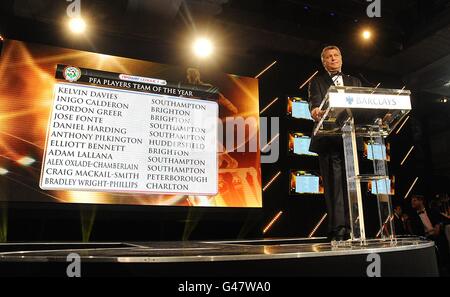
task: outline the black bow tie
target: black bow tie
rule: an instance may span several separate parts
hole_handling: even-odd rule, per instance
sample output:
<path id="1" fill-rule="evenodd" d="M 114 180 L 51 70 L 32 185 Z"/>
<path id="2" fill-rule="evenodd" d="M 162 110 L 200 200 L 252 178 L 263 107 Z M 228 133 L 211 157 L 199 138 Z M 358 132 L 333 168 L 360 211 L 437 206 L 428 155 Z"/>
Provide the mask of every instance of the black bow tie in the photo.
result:
<path id="1" fill-rule="evenodd" d="M 418 215 L 426 213 L 425 212 L 423 209 L 422 211 L 418 211 L 417 213 Z"/>

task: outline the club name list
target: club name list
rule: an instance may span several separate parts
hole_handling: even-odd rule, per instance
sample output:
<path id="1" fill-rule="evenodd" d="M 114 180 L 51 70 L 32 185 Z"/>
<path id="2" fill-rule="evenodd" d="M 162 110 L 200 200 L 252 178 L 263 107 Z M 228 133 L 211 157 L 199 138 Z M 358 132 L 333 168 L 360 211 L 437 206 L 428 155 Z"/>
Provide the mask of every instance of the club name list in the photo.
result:
<path id="1" fill-rule="evenodd" d="M 210 194 L 217 194 L 217 168 L 216 151 L 217 135 L 216 121 L 205 121 L 204 118 L 217 118 L 218 108 L 215 102 L 173 97 L 87 86 L 60 83 L 55 86 L 53 109 L 49 126 L 46 151 L 41 178 L 41 189 L 52 189 L 131 192 Z"/>

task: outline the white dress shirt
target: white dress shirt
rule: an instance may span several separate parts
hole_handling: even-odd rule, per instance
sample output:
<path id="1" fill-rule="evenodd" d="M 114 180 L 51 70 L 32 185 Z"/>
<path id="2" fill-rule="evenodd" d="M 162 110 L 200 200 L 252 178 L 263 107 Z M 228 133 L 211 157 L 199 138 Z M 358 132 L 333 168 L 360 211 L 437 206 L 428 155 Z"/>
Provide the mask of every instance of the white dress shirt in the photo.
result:
<path id="1" fill-rule="evenodd" d="M 336 87 L 337 86 L 344 86 L 343 77 L 341 73 L 337 75 L 332 75 L 334 74 L 329 73 L 330 76 Z"/>
<path id="2" fill-rule="evenodd" d="M 334 82 L 336 86 L 344 86 L 343 78 L 342 75 L 339 75 L 339 76 L 332 78 L 336 81 Z"/>

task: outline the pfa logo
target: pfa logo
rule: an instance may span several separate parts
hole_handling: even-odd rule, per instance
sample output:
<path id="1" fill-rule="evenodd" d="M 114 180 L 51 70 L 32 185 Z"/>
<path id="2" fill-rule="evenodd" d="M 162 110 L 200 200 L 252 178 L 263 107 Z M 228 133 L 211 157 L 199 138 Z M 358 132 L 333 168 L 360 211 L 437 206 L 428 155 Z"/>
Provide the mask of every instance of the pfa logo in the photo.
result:
<path id="1" fill-rule="evenodd" d="M 81 71 L 79 68 L 71 66 L 67 66 L 69 67 L 65 67 L 63 71 L 63 76 L 67 81 L 72 82 L 77 81 L 81 76 Z"/>

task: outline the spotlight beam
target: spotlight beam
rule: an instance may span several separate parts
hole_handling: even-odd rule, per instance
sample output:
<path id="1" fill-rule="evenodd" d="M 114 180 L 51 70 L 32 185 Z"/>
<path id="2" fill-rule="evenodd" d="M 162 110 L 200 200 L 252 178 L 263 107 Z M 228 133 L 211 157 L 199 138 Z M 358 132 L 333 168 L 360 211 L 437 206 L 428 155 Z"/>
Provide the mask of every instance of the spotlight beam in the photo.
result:
<path id="1" fill-rule="evenodd" d="M 264 69 L 258 74 L 255 77 L 255 79 L 257 79 L 268 70 L 274 65 L 278 62 L 276 60 L 273 62 L 268 66 Z"/>
<path id="2" fill-rule="evenodd" d="M 298 88 L 301 89 L 308 83 L 313 79 L 311 78 L 313 78 L 317 75 L 319 71 L 317 70 L 313 73 L 315 74 L 313 74 Z"/>
<path id="3" fill-rule="evenodd" d="M 399 133 L 402 129 L 403 127 L 409 119 L 409 116 L 407 116 L 406 119 L 405 119 L 400 127 L 396 132 L 396 134 L 400 134 Z"/>
<path id="4" fill-rule="evenodd" d="M 414 148 L 414 146 L 412 146 L 405 156 L 400 165 L 401 166 L 404 164 L 407 159 Z"/>
<path id="5" fill-rule="evenodd" d="M 378 83 L 373 90 L 371 94 L 374 94 L 376 90 L 377 88 L 378 90 L 378 88 L 381 84 L 382 83 Z"/>
<path id="6" fill-rule="evenodd" d="M 272 142 L 276 140 L 279 136 L 280 135 L 279 133 L 269 141 L 261 150 L 261 152 L 266 153 L 266 151 L 265 151 Z"/>
<path id="7" fill-rule="evenodd" d="M 24 142 L 34 146 L 38 148 L 43 150 L 44 148 L 34 143 L 24 139 L 8 133 L 0 131 L 0 133 L 16 139 Z"/>
<path id="8" fill-rule="evenodd" d="M 280 171 L 266 184 L 263 188 L 263 192 L 278 178 L 281 173 L 281 171 Z"/>

